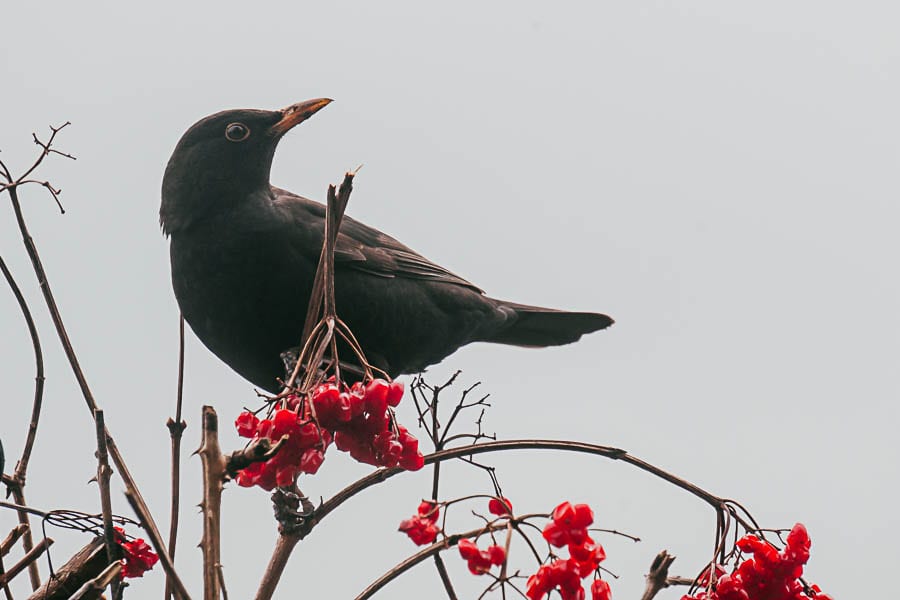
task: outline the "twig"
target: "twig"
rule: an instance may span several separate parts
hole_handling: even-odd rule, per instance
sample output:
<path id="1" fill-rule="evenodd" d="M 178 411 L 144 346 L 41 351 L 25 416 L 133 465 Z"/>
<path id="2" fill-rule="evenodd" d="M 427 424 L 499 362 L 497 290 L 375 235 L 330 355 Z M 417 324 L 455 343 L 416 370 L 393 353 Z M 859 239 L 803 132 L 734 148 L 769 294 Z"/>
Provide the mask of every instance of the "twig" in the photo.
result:
<path id="1" fill-rule="evenodd" d="M 306 348 L 311 340 L 313 331 L 319 322 L 318 315 L 324 304 L 326 315 L 334 313 L 334 281 L 333 266 L 334 248 L 341 221 L 352 191 L 352 183 L 356 172 L 347 172 L 336 195 L 334 185 L 329 185 L 325 229 L 321 253 L 311 293 L 308 300 L 307 311 L 301 341 L 301 348 Z M 293 388 L 304 362 L 308 362 L 309 370 L 313 372 L 319 361 L 302 361 L 305 353 L 301 351 L 292 373 L 285 385 L 286 388 Z"/>
<path id="2" fill-rule="evenodd" d="M 0 557 L 5 556 L 16 542 L 24 533 L 28 528 L 28 526 L 20 523 L 13 528 L 7 536 L 0 544 Z"/>
<path id="3" fill-rule="evenodd" d="M 668 587 L 668 570 L 675 558 L 664 549 L 654 558 L 649 571 L 646 577 L 647 582 L 645 590 L 642 596 L 641 600 L 652 600 L 660 590 Z"/>
<path id="4" fill-rule="evenodd" d="M 456 595 L 455 590 L 450 579 L 449 574 L 441 556 L 438 552 L 434 557 L 435 565 L 449 599 L 452 600 L 457 600 L 458 596 Z"/>
<path id="5" fill-rule="evenodd" d="M 97 448 L 98 464 L 97 479 L 100 491 L 104 538 L 108 562 L 112 563 L 116 560 L 117 552 L 117 544 L 113 527 L 110 491 L 110 484 L 111 470 L 108 463 L 108 453 L 106 441 L 104 412 L 98 408 L 94 414 L 97 439 Z M 113 599 L 118 595 L 119 579 L 114 579 L 111 584 L 111 592 Z"/>
<path id="6" fill-rule="evenodd" d="M 39 558 L 41 554 L 55 542 L 52 538 L 45 537 L 21 559 L 4 574 L 0 576 L 0 586 L 4 586 L 15 577 L 30 564 Z"/>
<path id="7" fill-rule="evenodd" d="M 0 577 L 5 573 L 5 567 L 2 559 L 10 550 L 16 542 L 28 529 L 28 525 L 20 523 L 12 529 L 4 540 L 0 544 Z M 7 599 L 8 600 L 13 600 L 12 594 L 7 584 L 3 586 L 4 593 Z"/>
<path id="8" fill-rule="evenodd" d="M 25 320 L 32 343 L 35 362 L 35 385 L 32 412 L 25 444 L 21 457 L 17 463 L 13 475 L 14 484 L 12 490 L 18 504 L 25 504 L 24 491 L 27 469 L 35 441 L 41 412 L 44 386 L 45 381 L 43 355 L 38 332 L 29 307 L 18 285 L 4 261 L 0 256 L 0 267 L 8 284 L 16 299 Z M 40 576 L 36 562 L 29 566 L 29 573 L 32 589 L 37 589 L 40 585 Z M 32 549 L 34 545 L 29 527 L 25 532 L 23 546 L 26 552 Z M 19 516 L 20 525 L 30 525 L 28 514 L 20 511 Z"/>
<path id="9" fill-rule="evenodd" d="M 220 548 L 221 498 L 225 476 L 225 461 L 218 442 L 218 419 L 215 409 L 210 406 L 202 406 L 202 442 L 197 452 L 201 458 L 203 474 L 203 499 L 201 505 L 201 513 L 203 517 L 203 533 L 200 545 L 203 557 L 204 600 L 219 600 L 221 593 L 220 579 L 218 569 L 220 565 Z"/>
<path id="10" fill-rule="evenodd" d="M 17 508 L 19 523 L 28 526 L 23 535 L 23 549 L 27 552 L 35 548 L 34 544 L 28 515 L 36 513 L 27 509 L 27 504 L 23 488 L 18 481 L 12 478 L 4 478 L 4 482 L 11 492 Z M 39 571 L 36 563 L 33 563 L 28 566 L 30 582 L 33 590 L 40 587 L 41 581 Z"/>
<path id="11" fill-rule="evenodd" d="M 521 449 L 538 450 L 557 450 L 591 454 L 627 463 L 652 474 L 685 490 L 703 500 L 719 511 L 723 505 L 724 500 L 687 481 L 629 454 L 624 450 L 614 447 L 562 440 L 511 440 L 480 443 L 441 451 L 425 456 L 425 465 L 477 454 Z M 369 487 L 381 483 L 394 476 L 406 472 L 399 468 L 377 470 L 349 485 L 324 502 L 307 521 L 305 535 L 326 516 L 350 498 Z M 752 528 L 751 523 L 735 514 L 735 519 L 746 528 Z"/>
<path id="12" fill-rule="evenodd" d="M 433 446 L 436 451 L 442 450 L 443 448 L 440 436 L 440 424 L 438 412 L 440 391 L 451 385 L 460 373 L 458 369 L 443 386 L 434 387 L 432 399 L 427 408 L 431 413 L 431 424 L 430 433 Z M 449 600 L 457 600 L 458 598 L 448 571 L 441 556 L 438 552 L 434 557 L 435 566 Z M 439 498 L 440 471 L 441 463 L 437 462 L 433 464 L 432 485 L 432 501 L 437 502 Z"/>
<path id="13" fill-rule="evenodd" d="M 172 583 L 175 596 L 181 600 L 190 600 L 190 596 L 187 591 L 185 586 L 178 575 L 170 558 L 165 550 L 165 547 L 158 530 L 154 527 L 149 527 L 149 523 L 145 520 L 144 515 L 150 513 L 146 509 L 146 504 L 142 508 L 140 504 L 144 500 L 131 489 L 126 489 L 125 494 L 130 506 L 137 516 L 159 558 L 160 562 L 167 576 Z"/>
<path id="14" fill-rule="evenodd" d="M 182 419 L 185 348 L 185 338 L 184 319 L 183 315 L 179 315 L 179 350 L 175 418 L 167 420 L 167 427 L 170 433 L 171 445 L 171 488 L 170 521 L 168 551 L 170 557 L 174 562 L 176 549 L 179 518 L 180 496 L 180 461 L 182 436 L 187 423 Z M 171 582 L 167 579 L 165 589 L 165 599 L 172 599 L 172 589 Z"/>
<path id="15" fill-rule="evenodd" d="M 396 565 L 369 586 L 357 596 L 355 600 L 365 600 L 369 598 L 386 585 L 402 574 L 431 556 L 435 555 L 448 548 L 457 545 L 460 540 L 470 538 L 491 531 L 507 529 L 507 522 L 502 523 L 476 529 L 459 534 L 452 535 L 425 548 Z M 518 524 L 536 515 L 524 515 L 511 520 Z"/>

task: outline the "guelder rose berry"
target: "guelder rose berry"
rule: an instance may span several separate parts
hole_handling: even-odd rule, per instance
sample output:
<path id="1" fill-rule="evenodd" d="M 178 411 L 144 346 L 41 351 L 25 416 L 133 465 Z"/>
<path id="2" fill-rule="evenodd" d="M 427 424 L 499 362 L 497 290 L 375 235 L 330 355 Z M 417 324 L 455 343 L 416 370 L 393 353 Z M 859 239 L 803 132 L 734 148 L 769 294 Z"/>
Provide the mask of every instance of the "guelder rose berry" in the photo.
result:
<path id="1" fill-rule="evenodd" d="M 419 506 L 417 510 L 417 514 L 408 519 L 401 521 L 398 530 L 404 533 L 417 545 L 424 545 L 433 543 L 441 529 L 435 525 L 440 513 L 440 505 L 431 501 L 423 501 Z"/>
<path id="2" fill-rule="evenodd" d="M 458 549 L 462 558 L 467 561 L 468 568 L 471 573 L 477 575 L 481 575 L 489 571 L 492 566 L 502 566 L 506 560 L 506 552 L 504 547 L 495 544 L 490 546 L 484 550 L 480 550 L 476 543 L 468 539 L 462 539 L 458 544 Z"/>
<path id="3" fill-rule="evenodd" d="M 803 572 L 803 567 L 808 560 L 811 542 L 804 524 L 797 523 L 786 537 L 786 547 L 781 551 L 767 541 L 753 534 L 746 535 L 737 541 L 736 546 L 742 552 L 752 556 L 739 564 L 732 573 L 719 575 L 710 593 L 704 590 L 692 596 L 684 595 L 681 600 L 832 600 L 830 596 L 821 592 L 820 587 L 813 585 L 807 590 L 800 578 Z M 704 586 L 709 583 L 709 568 L 700 576 Z M 720 573 L 717 565 L 716 574 Z"/>
<path id="4" fill-rule="evenodd" d="M 263 463 L 256 463 L 240 471 L 236 479 L 238 484 L 245 487 L 256 485 L 266 490 L 291 485 L 300 473 L 315 474 L 323 463 L 328 446 L 334 441 L 339 450 L 349 453 L 357 461 L 381 467 L 399 467 L 408 470 L 418 470 L 424 466 L 424 457 L 418 449 L 418 441 L 406 428 L 396 422 L 391 407 L 399 404 L 404 392 L 403 383 L 375 379 L 364 385 L 358 382 L 349 387 L 332 379 L 317 386 L 305 397 L 291 395 L 283 400 L 284 406 L 275 410 L 269 418 L 261 420 L 250 412 L 240 413 L 235 423 L 239 436 L 249 438 L 266 438 L 274 443 L 287 436 L 287 440 L 273 458 Z"/>

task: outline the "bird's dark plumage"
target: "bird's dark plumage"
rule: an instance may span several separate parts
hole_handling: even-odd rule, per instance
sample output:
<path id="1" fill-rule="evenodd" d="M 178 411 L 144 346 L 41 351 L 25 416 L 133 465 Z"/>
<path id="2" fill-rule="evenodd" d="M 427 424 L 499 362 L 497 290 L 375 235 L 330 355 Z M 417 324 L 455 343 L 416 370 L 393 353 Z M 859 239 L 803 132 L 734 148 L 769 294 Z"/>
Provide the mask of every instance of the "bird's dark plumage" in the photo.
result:
<path id="1" fill-rule="evenodd" d="M 280 353 L 298 345 L 323 238 L 325 206 L 270 185 L 269 175 L 276 144 L 284 133 L 331 102 L 325 99 L 302 102 L 280 111 L 230 110 L 208 116 L 191 127 L 178 143 L 167 166 L 163 182 L 160 218 L 163 231 L 171 237 L 172 284 L 183 315 L 203 343 L 237 372 L 259 387 L 275 391 L 277 378 L 283 373 Z M 479 288 L 383 233 L 345 216 L 339 232 L 335 258 L 336 308 L 361 342 L 369 360 L 392 375 L 421 371 L 469 342 L 482 341 L 525 346 L 551 346 L 575 342 L 581 335 L 608 327 L 613 321 L 603 314 L 566 312 L 500 301 L 485 296 Z"/>

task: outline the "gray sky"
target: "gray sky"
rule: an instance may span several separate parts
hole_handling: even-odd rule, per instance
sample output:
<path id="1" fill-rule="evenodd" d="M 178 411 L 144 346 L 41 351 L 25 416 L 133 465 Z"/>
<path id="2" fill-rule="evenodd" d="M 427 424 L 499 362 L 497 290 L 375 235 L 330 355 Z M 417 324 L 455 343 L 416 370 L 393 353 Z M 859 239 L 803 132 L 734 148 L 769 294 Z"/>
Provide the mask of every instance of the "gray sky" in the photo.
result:
<path id="1" fill-rule="evenodd" d="M 893 2 L 693 2 L 513 3 L 266 3 L 9 3 L 3 8 L 0 67 L 3 95 L 0 141 L 4 160 L 19 170 L 34 156 L 29 133 L 71 119 L 59 146 L 79 156 L 76 163 L 53 159 L 42 172 L 64 190 L 65 216 L 36 188 L 24 194 L 26 211 L 76 348 L 108 422 L 159 520 L 167 521 L 168 437 L 164 424 L 174 405 L 177 311 L 169 282 L 168 249 L 156 222 L 163 165 L 182 132 L 202 115 L 233 107 L 275 108 L 326 95 L 337 101 L 286 137 L 275 159 L 273 183 L 316 199 L 349 168 L 364 164 L 348 211 L 485 288 L 493 296 L 556 307 L 609 312 L 618 324 L 573 346 L 539 352 L 485 345 L 466 348 L 430 371 L 435 383 L 457 368 L 493 395 L 486 426 L 502 438 L 555 436 L 620 446 L 715 492 L 741 500 L 766 527 L 806 523 L 814 543 L 807 575 L 837 598 L 879 596 L 898 557 L 898 358 L 900 354 L 896 165 L 900 151 L 898 10 Z M 638 598 L 651 557 L 664 547 L 678 556 L 673 572 L 692 575 L 709 557 L 714 517 L 699 501 L 622 465 L 560 455 L 525 453 L 495 459 L 507 494 L 522 511 L 547 511 L 564 498 L 593 504 L 600 525 L 643 537 L 641 545 L 604 537 L 615 598 Z M 394 529 L 431 489 L 425 471 L 360 496 L 326 521 L 296 551 L 278 597 L 352 597 L 415 547 Z M 38 312 L 48 363 L 46 409 L 29 478 L 29 501 L 37 507 L 97 510 L 91 422 L 51 330 L 7 206 L 0 222 L 0 249 Z M 232 598 L 250 598 L 270 553 L 275 534 L 266 493 L 230 487 L 226 490 L 223 562 Z M 12 458 L 20 451 L 30 405 L 33 369 L 27 335 L 10 293 L 0 293 L 4 407 L 0 435 Z M 255 399 L 252 389 L 191 337 L 188 356 L 186 448 L 197 446 L 200 404 L 213 403 L 226 424 Z M 192 590 L 199 590 L 198 459 L 186 457 L 179 564 Z M 311 497 L 327 496 L 367 470 L 332 449 L 320 474 L 303 485 Z M 425 564 L 383 593 L 386 598 L 431 596 L 439 583 L 433 568 Z M 449 470 L 447 497 L 489 490 L 486 478 L 460 468 Z M 485 580 L 469 576 L 455 554 L 447 559 L 465 596 L 475 597 Z M 156 571 L 130 589 L 132 598 L 159 598 L 162 574 Z M 84 539 L 53 530 L 57 565 Z M 12 526 L 14 515 L 0 511 L 0 532 Z M 130 512 L 115 484 L 116 511 Z M 233 449 L 238 439 L 226 430 L 222 444 Z"/>

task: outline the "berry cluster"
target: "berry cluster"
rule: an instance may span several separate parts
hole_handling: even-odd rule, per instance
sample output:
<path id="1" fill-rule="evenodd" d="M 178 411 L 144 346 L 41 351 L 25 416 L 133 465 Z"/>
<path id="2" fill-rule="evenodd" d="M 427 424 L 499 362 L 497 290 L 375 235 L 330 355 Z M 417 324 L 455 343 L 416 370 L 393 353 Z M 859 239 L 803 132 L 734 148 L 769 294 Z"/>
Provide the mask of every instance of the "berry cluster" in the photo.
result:
<path id="1" fill-rule="evenodd" d="M 526 596 L 531 600 L 540 600 L 557 587 L 563 600 L 582 600 L 586 597 L 581 580 L 596 572 L 600 564 L 606 557 L 604 549 L 589 536 L 587 529 L 594 521 L 593 510 L 587 505 L 564 502 L 554 509 L 550 521 L 543 530 L 543 536 L 548 543 L 559 548 L 568 547 L 570 559 L 557 558 L 549 564 L 541 565 L 536 573 L 527 580 Z M 591 586 L 592 600 L 609 600 L 612 594 L 606 581 L 595 579 Z"/>
<path id="2" fill-rule="evenodd" d="M 115 527 L 116 533 L 116 541 L 122 549 L 125 555 L 122 561 L 122 565 L 121 578 L 129 578 L 142 577 L 145 572 L 151 570 L 159 559 L 158 555 L 151 548 L 142 538 L 137 538 L 131 541 L 127 541 L 124 530 L 120 527 Z"/>
<path id="3" fill-rule="evenodd" d="M 441 529 L 435 524 L 440 514 L 440 508 L 438 504 L 432 501 L 424 500 L 420 504 L 417 510 L 417 514 L 408 519 L 402 520 L 397 530 L 405 533 L 417 545 L 424 545 L 433 543 Z"/>
<path id="4" fill-rule="evenodd" d="M 275 410 L 269 418 L 260 420 L 250 412 L 241 413 L 234 423 L 240 436 L 250 438 L 266 438 L 275 443 L 287 434 L 288 438 L 276 456 L 265 462 L 256 463 L 238 472 L 237 483 L 245 487 L 257 485 L 267 490 L 292 484 L 299 473 L 315 474 L 324 460 L 325 452 L 332 441 L 339 450 L 347 452 L 359 462 L 384 467 L 401 467 L 408 470 L 417 470 L 424 466 L 424 457 L 418 449 L 418 440 L 404 427 L 396 422 L 392 409 L 398 405 L 403 395 L 403 383 L 375 379 L 365 384 L 358 382 L 350 386 L 330 379 L 305 396 L 290 395 L 283 400 L 283 406 Z"/>
<path id="5" fill-rule="evenodd" d="M 241 413 L 235 423 L 239 435 L 248 438 L 266 438 L 273 442 L 280 440 L 284 435 L 289 436 L 279 451 L 268 461 L 254 463 L 238 472 L 236 479 L 238 485 L 245 487 L 258 486 L 268 491 L 277 486 L 288 486 L 292 484 L 299 473 L 315 474 L 325 459 L 325 451 L 332 441 L 332 434 L 326 429 L 320 427 L 312 420 L 303 418 L 292 409 L 276 409 L 270 418 L 261 420 L 251 413 L 247 412 Z"/>
<path id="6" fill-rule="evenodd" d="M 504 547 L 496 544 L 491 545 L 485 550 L 480 550 L 476 543 L 468 539 L 461 539 L 458 544 L 459 551 L 462 558 L 467 561 L 467 565 L 470 572 L 475 575 L 481 575 L 489 571 L 492 566 L 502 566 L 506 560 L 506 551 Z"/>
<path id="7" fill-rule="evenodd" d="M 831 600 L 831 596 L 824 594 L 815 584 L 807 589 L 799 579 L 802 575 L 804 566 L 809 559 L 811 542 L 804 524 L 797 523 L 791 530 L 786 539 L 786 547 L 780 552 L 769 542 L 755 535 L 746 535 L 737 542 L 738 549 L 753 556 L 744 561 L 730 574 L 721 575 L 715 582 L 715 588 L 709 592 L 703 591 L 693 596 L 683 596 L 681 600 Z"/>

